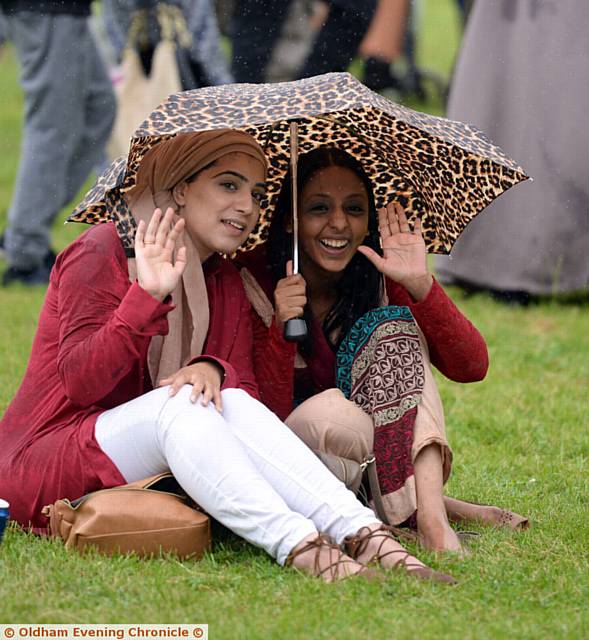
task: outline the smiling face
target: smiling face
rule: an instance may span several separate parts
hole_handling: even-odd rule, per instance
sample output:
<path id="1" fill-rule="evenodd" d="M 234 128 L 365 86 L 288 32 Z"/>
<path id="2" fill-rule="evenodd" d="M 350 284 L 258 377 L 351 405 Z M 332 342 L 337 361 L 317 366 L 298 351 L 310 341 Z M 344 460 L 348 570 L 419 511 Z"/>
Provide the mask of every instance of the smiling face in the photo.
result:
<path id="1" fill-rule="evenodd" d="M 304 276 L 306 271 L 319 269 L 334 274 L 343 272 L 354 256 L 357 248 L 362 244 L 368 232 L 369 210 L 369 198 L 361 178 L 351 169 L 338 166 L 329 166 L 318 171 L 311 177 L 302 189 L 299 206 L 299 239 L 301 270 Z"/>
<path id="2" fill-rule="evenodd" d="M 182 208 L 180 213 L 186 222 L 186 230 L 198 251 L 202 262 L 216 252 L 229 254 L 235 251 L 245 240 L 256 225 L 259 215 L 259 202 L 265 193 L 264 169 L 260 161 L 247 154 L 236 152 L 221 157 L 210 166 L 198 173 L 194 180 L 182 182 L 174 187 L 173 194 L 176 201 Z"/>

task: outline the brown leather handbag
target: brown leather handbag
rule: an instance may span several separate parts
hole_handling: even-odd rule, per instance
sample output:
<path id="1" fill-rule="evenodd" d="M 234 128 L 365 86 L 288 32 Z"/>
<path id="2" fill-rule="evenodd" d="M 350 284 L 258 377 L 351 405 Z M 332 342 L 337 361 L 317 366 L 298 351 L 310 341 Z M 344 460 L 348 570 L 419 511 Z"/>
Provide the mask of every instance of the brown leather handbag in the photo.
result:
<path id="1" fill-rule="evenodd" d="M 164 553 L 170 553 L 182 558 L 200 559 L 211 547 L 211 535 L 210 520 L 206 514 L 190 506 L 189 501 L 172 474 L 168 472 L 129 484 L 93 492 L 75 500 L 62 499 L 43 508 L 43 514 L 49 518 L 49 535 L 63 539 L 65 546 L 83 552 L 90 546 L 107 555 L 134 553 L 144 558 Z"/>

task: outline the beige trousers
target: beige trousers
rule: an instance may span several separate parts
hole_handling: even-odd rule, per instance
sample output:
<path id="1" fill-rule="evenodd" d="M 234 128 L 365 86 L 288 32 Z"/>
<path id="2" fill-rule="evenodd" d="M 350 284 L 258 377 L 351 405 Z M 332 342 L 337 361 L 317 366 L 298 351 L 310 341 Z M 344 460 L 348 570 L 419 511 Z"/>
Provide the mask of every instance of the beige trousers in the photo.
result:
<path id="1" fill-rule="evenodd" d="M 371 418 L 353 402 L 346 399 L 341 390 L 333 388 L 313 396 L 297 407 L 284 422 L 312 449 L 327 452 L 361 462 L 373 450 L 374 426 Z M 449 479 L 452 461 L 452 452 L 446 439 L 444 414 L 440 396 L 433 375 L 426 342 L 420 330 L 419 334 L 424 366 L 425 380 L 421 400 L 417 408 L 412 455 L 413 463 L 424 447 L 434 443 L 440 446 L 442 457 L 444 483 Z M 399 524 L 415 511 L 417 505 L 414 479 L 412 475 L 407 481 L 396 501 L 387 504 L 387 511 L 391 524 Z"/>

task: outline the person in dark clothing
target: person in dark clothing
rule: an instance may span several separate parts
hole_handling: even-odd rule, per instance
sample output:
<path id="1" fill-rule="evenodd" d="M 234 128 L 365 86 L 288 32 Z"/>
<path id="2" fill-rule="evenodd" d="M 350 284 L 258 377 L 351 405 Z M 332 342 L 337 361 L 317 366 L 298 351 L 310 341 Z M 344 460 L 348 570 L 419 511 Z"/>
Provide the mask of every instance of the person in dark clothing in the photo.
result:
<path id="1" fill-rule="evenodd" d="M 303 78 L 333 71 L 345 71 L 351 63 L 355 56 L 362 40 L 369 27 L 377 5 L 377 0 L 333 0 L 329 3 L 330 7 L 327 19 L 318 35 L 317 39 L 298 77 Z"/>
<path id="2" fill-rule="evenodd" d="M 233 54 L 232 71 L 237 82 L 263 82 L 270 58 L 287 16 L 291 0 L 271 0 L 262 3 L 257 0 L 246 0 L 240 3 L 239 12 L 235 12 L 232 21 L 231 35 L 233 44 Z M 376 0 L 330 0 L 329 5 L 329 13 L 326 21 L 320 30 L 317 39 L 298 76 L 302 78 L 332 71 L 345 71 L 352 61 L 376 9 Z"/>
<path id="3" fill-rule="evenodd" d="M 20 163 L 12 197 L 4 239 L 4 247 L 8 268 L 3 275 L 2 284 L 6 286 L 15 282 L 27 285 L 47 284 L 55 256 L 50 248 L 50 228 L 61 208 L 73 199 L 93 168 L 100 160 L 114 120 L 115 100 L 110 80 L 98 53 L 87 24 L 90 13 L 91 0 L 46 0 L 38 2 L 27 0 L 0 0 L 0 7 L 6 20 L 7 34 L 15 48 L 20 67 L 20 79 L 25 99 L 24 127 Z"/>

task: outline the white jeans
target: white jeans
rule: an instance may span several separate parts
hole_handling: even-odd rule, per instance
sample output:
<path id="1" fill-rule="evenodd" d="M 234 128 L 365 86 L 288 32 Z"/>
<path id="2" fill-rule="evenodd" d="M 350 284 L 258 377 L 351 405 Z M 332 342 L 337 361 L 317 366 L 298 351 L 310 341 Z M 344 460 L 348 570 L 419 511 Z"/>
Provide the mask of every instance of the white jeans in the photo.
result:
<path id="1" fill-rule="evenodd" d="M 95 433 L 98 443 L 129 483 L 169 469 L 187 493 L 210 515 L 250 542 L 261 547 L 283 565 L 291 550 L 305 537 L 319 530 L 339 542 L 362 527 L 378 521 L 373 512 L 362 505 L 350 491 L 326 469 L 316 456 L 266 407 L 242 390 L 228 389 L 222 392 L 223 413 L 219 413 L 211 403 L 206 407 L 189 401 L 191 386 L 185 385 L 174 398 L 168 396 L 169 387 L 163 387 L 101 414 L 97 420 Z"/>

